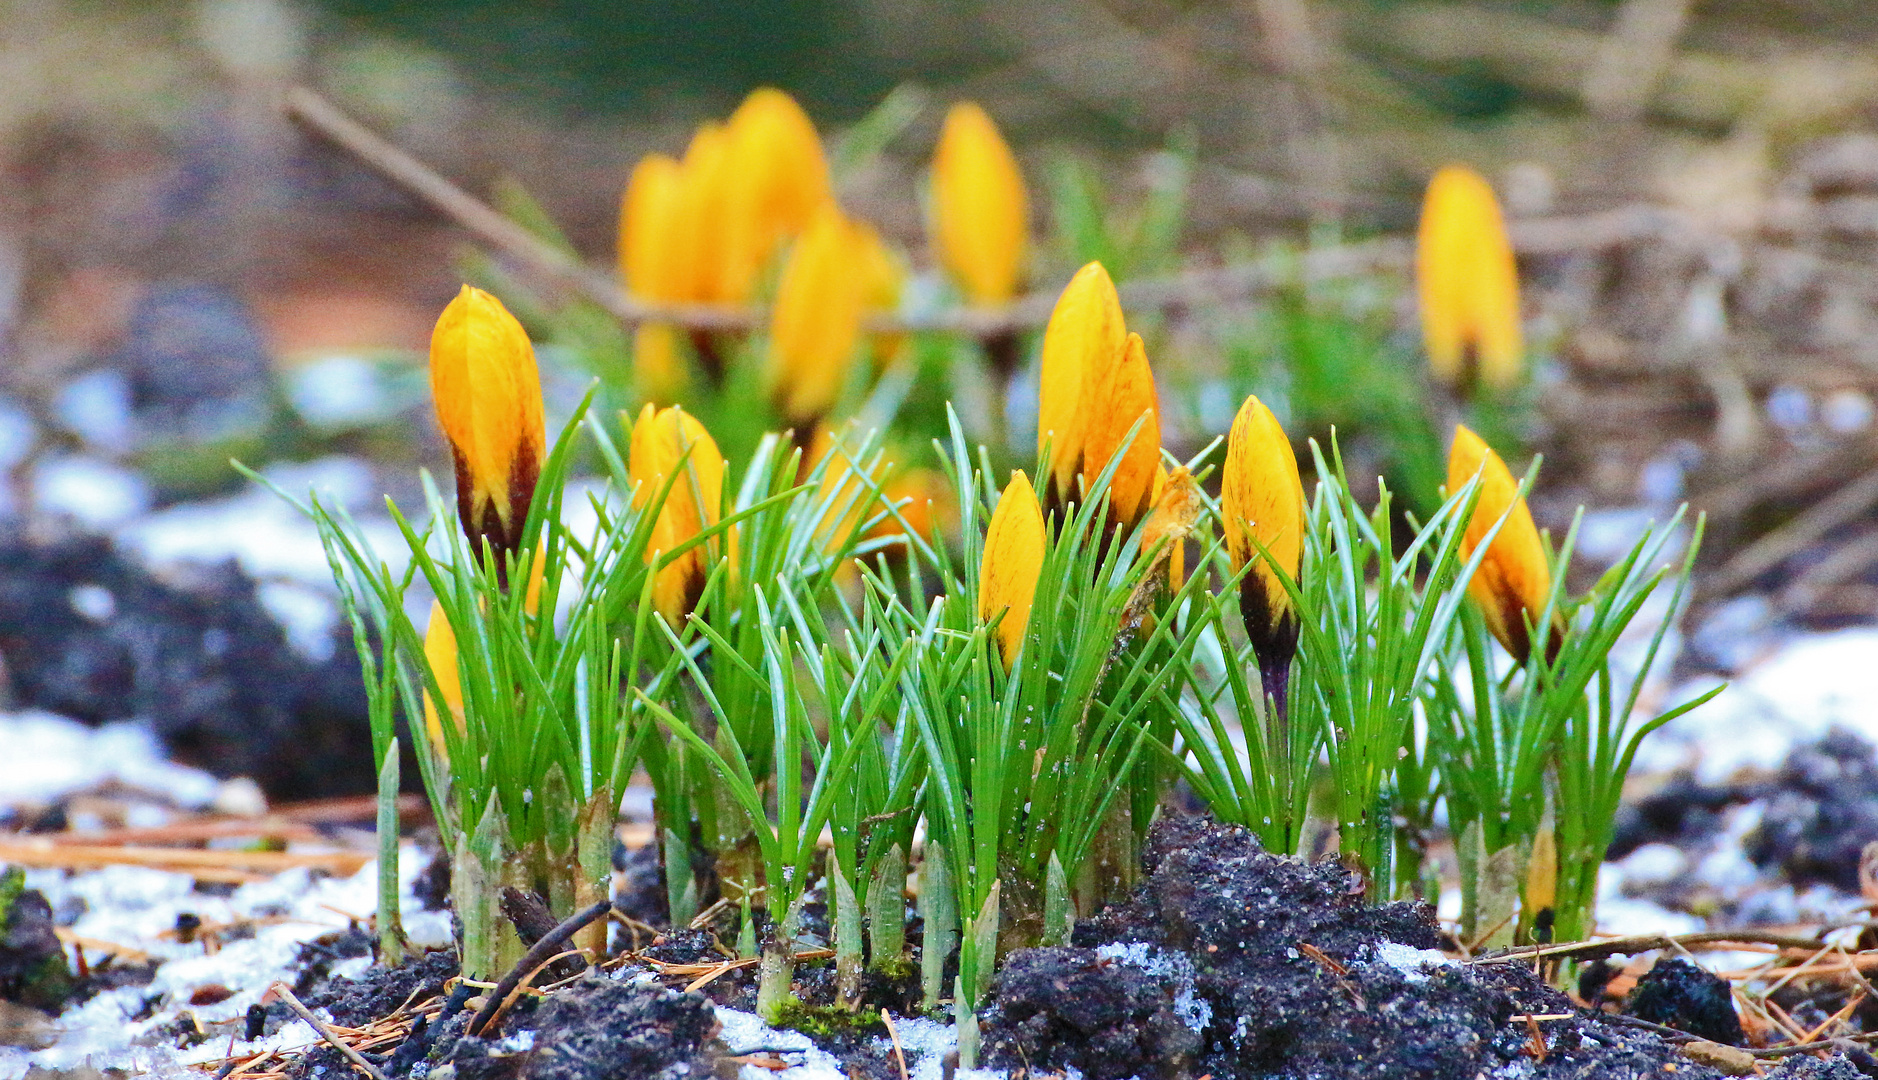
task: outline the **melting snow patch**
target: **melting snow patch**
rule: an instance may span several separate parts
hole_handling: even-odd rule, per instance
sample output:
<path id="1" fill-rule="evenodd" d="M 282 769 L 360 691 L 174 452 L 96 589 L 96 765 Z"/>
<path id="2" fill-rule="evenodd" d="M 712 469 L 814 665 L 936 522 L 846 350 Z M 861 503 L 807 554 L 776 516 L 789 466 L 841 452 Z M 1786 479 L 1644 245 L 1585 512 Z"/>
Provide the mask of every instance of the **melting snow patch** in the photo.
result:
<path id="1" fill-rule="evenodd" d="M 1409 982 L 1421 982 L 1426 980 L 1426 968 L 1450 966 L 1455 962 L 1437 950 L 1416 948 L 1396 942 L 1384 941 L 1375 944 L 1372 949 L 1373 960 L 1396 968 Z"/>
<path id="2" fill-rule="evenodd" d="M 751 1013 L 719 1006 L 715 1011 L 722 1028 L 719 1038 L 732 1055 L 737 1055 L 764 1050 L 776 1051 L 791 1066 L 779 1071 L 771 1071 L 752 1065 L 743 1065 L 739 1074 L 742 1080 L 846 1080 L 837 1058 L 815 1046 L 809 1037 L 797 1031 L 771 1028 Z"/>
<path id="3" fill-rule="evenodd" d="M 1095 951 L 1101 959 L 1125 963 L 1150 975 L 1172 982 L 1175 987 L 1174 1012 L 1193 1031 L 1203 1031 L 1212 1021 L 1211 1005 L 1196 994 L 1194 983 L 1195 972 L 1191 959 L 1183 953 L 1159 949 L 1145 942 L 1100 945 Z"/>
<path id="4" fill-rule="evenodd" d="M 68 1070 L 82 1065 L 181 1076 L 189 1065 L 270 1049 L 291 1050 L 317 1043 L 318 1035 L 301 1020 L 285 1024 L 273 1035 L 251 1041 L 240 1039 L 242 1017 L 275 980 L 292 981 L 300 945 L 348 925 L 346 914 L 368 917 L 376 906 L 376 868 L 370 862 L 349 878 L 319 877 L 301 868 L 240 887 L 226 898 L 198 892 L 190 876 L 141 867 L 115 866 L 76 875 L 57 870 L 28 870 L 27 886 L 43 891 L 54 910 L 84 911 L 70 929 L 78 936 L 135 948 L 160 961 L 151 984 L 106 991 L 60 1015 L 61 1041 L 35 1053 L 0 1045 L 0 1080 L 18 1080 L 30 1066 Z M 424 911 L 409 889 L 425 862 L 412 847 L 400 858 L 405 925 L 415 941 L 440 944 L 449 940 L 448 913 Z M 170 933 L 183 913 L 195 915 L 205 927 L 251 921 L 252 937 L 224 939 L 213 953 L 202 942 L 182 943 Z M 174 1021 L 184 1008 L 212 1035 L 207 1041 L 180 1051 L 153 1038 L 154 1029 Z M 214 984 L 233 993 L 215 1004 L 190 1005 L 192 992 Z M 370 965 L 370 957 L 355 957 L 333 964 L 333 975 L 357 976 Z M 161 1003 L 151 1016 L 145 1007 L 153 998 Z"/>
<path id="5" fill-rule="evenodd" d="M 205 772 L 169 762 L 155 736 L 145 726 L 132 722 L 108 724 L 94 729 L 68 718 L 40 711 L 0 713 L 0 744 L 16 767 L 0 771 L 0 806 L 24 803 L 49 803 L 64 795 L 115 780 L 127 786 L 162 796 L 182 808 L 206 808 L 215 798 L 221 783 Z"/>

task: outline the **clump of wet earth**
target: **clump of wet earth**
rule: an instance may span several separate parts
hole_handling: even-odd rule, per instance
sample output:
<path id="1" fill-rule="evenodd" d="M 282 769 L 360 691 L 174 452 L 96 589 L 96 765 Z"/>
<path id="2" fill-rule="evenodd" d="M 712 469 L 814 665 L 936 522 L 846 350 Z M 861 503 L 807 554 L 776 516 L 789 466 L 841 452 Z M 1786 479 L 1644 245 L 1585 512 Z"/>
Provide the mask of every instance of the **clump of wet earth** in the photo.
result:
<path id="1" fill-rule="evenodd" d="M 224 777 L 250 775 L 275 800 L 367 793 L 375 789 L 370 759 L 357 751 L 369 739 L 369 723 L 357 656 L 348 636 L 336 639 L 330 659 L 315 663 L 289 647 L 285 632 L 260 603 L 257 583 L 232 562 L 160 578 L 116 549 L 106 537 L 82 534 L 44 536 L 9 525 L 0 525 L 0 701 L 47 710 L 91 724 L 145 718 L 176 760 Z"/>
<path id="2" fill-rule="evenodd" d="M 1800 921 L 1804 914 L 1795 907 L 1797 892 L 1809 889 L 1855 898 L 1861 892 L 1860 867 L 1863 850 L 1878 839 L 1878 748 L 1856 732 L 1834 727 L 1817 741 L 1796 745 L 1778 767 L 1709 783 L 1686 771 L 1670 775 L 1646 793 L 1621 805 L 1608 858 L 1613 863 L 1637 855 L 1642 862 L 1625 864 L 1624 890 L 1626 894 L 1730 924 L 1755 925 Z"/>
<path id="3" fill-rule="evenodd" d="M 1019 950 L 1001 970 L 981 1023 L 992 1063 L 1037 1074 L 1075 1070 L 1090 1080 L 1286 1077 L 1334 1078 L 1520 1076 L 1595 1079 L 1674 1073 L 1680 1078 L 1726 1075 L 1693 1060 L 1660 1034 L 1578 1007 L 1522 964 L 1462 964 L 1433 951 L 1440 937 L 1431 908 L 1414 902 L 1367 907 L 1355 878 L 1335 863 L 1309 865 L 1267 854 L 1246 831 L 1196 818 L 1169 818 L 1154 826 L 1144 858 L 1147 879 L 1132 902 L 1077 925 L 1071 947 Z M 1845 1059 L 1794 1058 L 1767 1068 L 1768 1077 L 1856 1077 L 1861 1073 Z"/>

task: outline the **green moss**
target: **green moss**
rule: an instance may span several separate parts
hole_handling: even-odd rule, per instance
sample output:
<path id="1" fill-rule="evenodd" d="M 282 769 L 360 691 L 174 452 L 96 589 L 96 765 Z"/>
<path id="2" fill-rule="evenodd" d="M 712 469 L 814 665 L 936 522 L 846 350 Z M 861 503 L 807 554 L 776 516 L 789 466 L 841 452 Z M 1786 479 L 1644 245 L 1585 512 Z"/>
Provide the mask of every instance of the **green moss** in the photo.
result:
<path id="1" fill-rule="evenodd" d="M 0 997 L 15 1001 L 56 1014 L 78 986 L 63 952 L 59 949 L 26 964 L 11 976 L 0 977 Z M 16 904 L 25 892 L 23 869 L 11 867 L 0 875 L 0 952 L 7 949 L 6 943 L 17 922 Z M 23 963 L 24 957 L 7 959 L 16 964 Z"/>
<path id="2" fill-rule="evenodd" d="M 855 1035 L 885 1033 L 884 1024 L 877 1010 L 867 1009 L 851 1010 L 833 1005 L 813 1005 L 793 999 L 784 1005 L 776 1026 L 796 1030 L 815 1038 L 843 1035 Z"/>
<path id="3" fill-rule="evenodd" d="M 899 985 L 909 984 L 917 980 L 920 974 L 919 966 L 905 952 L 871 965 L 870 970 L 879 977 L 892 984 Z"/>
<path id="4" fill-rule="evenodd" d="M 19 895 L 23 892 L 25 879 L 23 869 L 19 867 L 8 867 L 0 875 L 0 929 L 10 929 L 12 908 Z"/>

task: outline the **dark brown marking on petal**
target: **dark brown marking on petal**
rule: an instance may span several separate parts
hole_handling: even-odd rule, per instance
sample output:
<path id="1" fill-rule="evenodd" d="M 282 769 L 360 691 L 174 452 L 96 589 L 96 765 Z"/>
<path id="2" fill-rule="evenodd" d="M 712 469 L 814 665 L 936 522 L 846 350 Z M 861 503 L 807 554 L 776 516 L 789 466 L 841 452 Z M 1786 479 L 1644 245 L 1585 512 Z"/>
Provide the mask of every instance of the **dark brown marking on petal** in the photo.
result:
<path id="1" fill-rule="evenodd" d="M 1273 600 L 1267 593 L 1264 579 L 1256 571 L 1245 574 L 1239 588 L 1242 617 L 1259 666 L 1263 692 L 1272 698 L 1280 715 L 1285 713 L 1290 667 L 1297 650 L 1301 630 L 1295 612 L 1289 609 L 1275 616 Z"/>

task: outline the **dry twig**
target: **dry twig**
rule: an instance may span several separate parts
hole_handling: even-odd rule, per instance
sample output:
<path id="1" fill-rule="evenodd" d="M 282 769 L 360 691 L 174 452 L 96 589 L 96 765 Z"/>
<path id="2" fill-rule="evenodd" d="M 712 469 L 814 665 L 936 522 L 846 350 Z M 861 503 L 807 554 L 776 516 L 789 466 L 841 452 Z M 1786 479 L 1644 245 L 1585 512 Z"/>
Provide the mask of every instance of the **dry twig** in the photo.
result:
<path id="1" fill-rule="evenodd" d="M 306 1007 L 285 983 L 277 981 L 269 987 L 268 994 L 277 996 L 283 1001 L 340 1053 L 374 1080 L 385 1080 L 383 1074 L 354 1048 L 339 1038 L 337 1034 Z"/>

